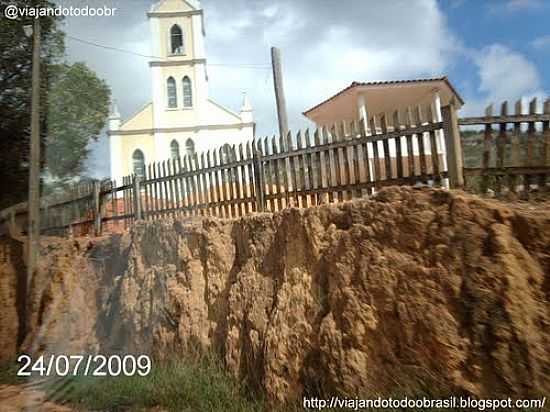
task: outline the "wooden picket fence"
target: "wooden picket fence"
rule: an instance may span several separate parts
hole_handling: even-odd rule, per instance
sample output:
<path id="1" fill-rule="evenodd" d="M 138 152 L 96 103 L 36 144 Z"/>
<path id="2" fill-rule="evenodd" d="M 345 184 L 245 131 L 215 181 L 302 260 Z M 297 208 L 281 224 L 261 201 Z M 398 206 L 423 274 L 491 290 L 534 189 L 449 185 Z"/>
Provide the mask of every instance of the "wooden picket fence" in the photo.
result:
<path id="1" fill-rule="evenodd" d="M 427 110 L 425 119 L 421 109 L 407 110 L 407 122 L 402 125 L 396 112 L 390 125 L 386 117 L 372 120 L 369 134 L 365 125 L 352 122 L 348 124 L 342 123 L 326 128 L 289 134 L 284 138 L 264 138 L 236 146 L 225 146 L 213 151 L 150 164 L 142 177 L 128 176 L 123 179 L 123 186 L 112 189 L 122 195 L 112 195 L 110 201 L 118 205 L 111 207 L 112 214 L 101 217 L 102 221 L 119 220 L 152 219 L 166 215 L 208 215 L 233 218 L 256 212 L 275 212 L 291 206 L 308 207 L 328 202 L 339 202 L 362 196 L 381 186 L 400 184 L 414 185 L 419 184 L 441 185 L 447 174 L 438 135 L 443 128 L 443 122 L 434 122 L 431 113 Z"/>
<path id="2" fill-rule="evenodd" d="M 72 231 L 77 235 L 94 234 L 101 214 L 96 212 L 102 209 L 102 200 L 112 192 L 113 182 L 105 180 L 103 181 L 88 181 L 75 184 L 66 185 L 60 193 L 55 193 L 41 198 L 40 212 L 40 224 L 41 232 L 56 233 L 64 233 L 68 230 Z M 24 232 L 28 225 L 28 203 L 24 202 L 0 211 L 0 235 L 9 232 L 13 235 Z"/>
<path id="3" fill-rule="evenodd" d="M 414 107 L 401 113 L 373 118 L 368 126 L 363 123 L 344 123 L 276 138 L 264 138 L 236 146 L 227 145 L 213 151 L 147 165 L 143 176 L 124 176 L 121 187 L 109 181 L 68 189 L 62 198 L 42 199 L 41 229 L 50 233 L 71 231 L 78 234 L 94 233 L 98 236 L 103 230 L 114 231 L 123 229 L 137 220 L 158 218 L 164 216 L 185 216 L 208 215 L 226 218 L 234 218 L 256 212 L 275 212 L 288 207 L 307 207 L 332 202 L 340 202 L 363 196 L 387 185 L 444 185 L 448 177 L 451 187 L 459 187 L 463 184 L 458 121 L 454 107 L 450 105 L 442 109 L 443 122 L 436 121 L 429 108 Z M 26 208 L 25 204 L 0 212 L 0 219 L 26 228 Z"/>
<path id="4" fill-rule="evenodd" d="M 543 188 L 550 182 L 550 98 L 544 102 L 542 112 L 537 112 L 537 98 L 530 100 L 528 113 L 523 115 L 521 99 L 515 103 L 515 114 L 509 114 L 507 101 L 502 103 L 500 109 L 500 115 L 493 115 L 493 105 L 487 106 L 484 117 L 471 117 L 459 119 L 459 124 L 463 126 L 482 125 L 484 129 L 482 154 L 477 167 L 465 167 L 463 173 L 466 179 L 478 179 L 480 192 L 485 193 L 490 189 L 498 193 L 509 191 L 516 192 L 520 190 L 528 191 L 534 187 Z M 498 130 L 495 134 L 494 125 Z"/>
<path id="5" fill-rule="evenodd" d="M 507 101 L 501 105 L 500 115 L 493 115 L 493 105 L 488 107 L 484 116 L 459 119 L 452 103 L 442 109 L 442 122 L 435 121 L 429 108 L 415 107 L 399 113 L 372 118 L 369 125 L 362 123 L 343 123 L 277 138 L 263 138 L 235 146 L 226 145 L 213 151 L 147 165 L 143 176 L 126 176 L 119 187 L 114 181 L 90 182 L 70 186 L 61 193 L 41 199 L 41 230 L 48 233 L 100 234 L 103 230 L 112 231 L 123 230 L 137 220 L 158 218 L 164 216 L 213 216 L 233 218 L 256 212 L 275 212 L 288 207 L 309 207 L 325 203 L 340 202 L 363 196 L 387 185 L 422 185 L 439 186 L 448 183 L 451 188 L 463 188 L 465 179 L 479 179 L 482 194 L 491 188 L 498 192 L 548 187 L 550 178 L 550 100 L 546 99 L 542 113 L 537 112 L 537 100 L 530 101 L 528 114 L 522 114 L 521 101 L 515 104 L 515 114 L 509 115 Z M 461 137 L 459 127 L 483 126 L 483 145 L 478 166 L 463 166 L 463 148 L 470 142 Z M 0 211 L 0 233 L 27 227 L 27 204 L 23 203 Z"/>

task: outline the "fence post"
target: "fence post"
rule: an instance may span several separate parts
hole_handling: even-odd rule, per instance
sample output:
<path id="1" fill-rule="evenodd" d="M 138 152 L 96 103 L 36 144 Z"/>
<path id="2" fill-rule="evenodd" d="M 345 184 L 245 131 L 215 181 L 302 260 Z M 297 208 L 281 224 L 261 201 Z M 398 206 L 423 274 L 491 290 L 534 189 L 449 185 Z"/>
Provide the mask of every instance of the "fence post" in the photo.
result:
<path id="1" fill-rule="evenodd" d="M 260 151 L 255 147 L 253 149 L 253 168 L 255 188 L 256 200 L 256 210 L 259 212 L 264 212 L 265 208 L 264 190 L 265 190 L 263 167 L 262 160 L 262 156 Z"/>
<path id="2" fill-rule="evenodd" d="M 445 139 L 446 151 L 450 188 L 464 188 L 463 163 L 463 154 L 459 128 L 457 112 L 453 102 L 451 102 L 448 106 L 442 107 L 442 114 L 444 135 Z"/>
<path id="3" fill-rule="evenodd" d="M 5 220 L 4 225 L 7 226 L 8 232 L 11 236 L 13 238 L 15 238 L 20 235 L 19 229 L 17 225 L 16 218 L 15 208 L 12 207 L 9 214 L 9 220 L 6 216 Z"/>
<path id="4" fill-rule="evenodd" d="M 16 227 L 16 217 L 15 210 L 13 207 L 10 212 L 10 215 L 9 220 L 10 224 L 14 227 Z"/>
<path id="5" fill-rule="evenodd" d="M 93 181 L 93 187 L 94 221 L 94 229 L 96 237 L 101 235 L 101 186 L 99 181 Z"/>
<path id="6" fill-rule="evenodd" d="M 140 185 L 141 179 L 138 175 L 133 178 L 133 191 L 134 197 L 133 195 L 134 207 L 134 217 L 137 221 L 142 219 L 141 196 L 141 190 Z"/>

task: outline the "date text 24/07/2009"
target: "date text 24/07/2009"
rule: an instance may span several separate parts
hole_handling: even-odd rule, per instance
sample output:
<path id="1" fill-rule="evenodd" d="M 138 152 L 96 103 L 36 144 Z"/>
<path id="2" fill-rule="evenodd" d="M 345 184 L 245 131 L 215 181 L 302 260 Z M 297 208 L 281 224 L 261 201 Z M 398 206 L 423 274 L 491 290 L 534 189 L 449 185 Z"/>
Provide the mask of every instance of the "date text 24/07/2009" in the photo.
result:
<path id="1" fill-rule="evenodd" d="M 59 376 L 57 377 L 84 375 L 85 376 L 132 376 L 136 375 L 143 376 L 147 376 L 151 371 L 152 364 L 150 356 L 144 355 L 88 355 L 41 355 L 34 362 L 30 355 L 22 354 L 16 359 L 20 365 L 16 375 L 29 377 L 36 375 L 43 377 L 46 376 Z"/>

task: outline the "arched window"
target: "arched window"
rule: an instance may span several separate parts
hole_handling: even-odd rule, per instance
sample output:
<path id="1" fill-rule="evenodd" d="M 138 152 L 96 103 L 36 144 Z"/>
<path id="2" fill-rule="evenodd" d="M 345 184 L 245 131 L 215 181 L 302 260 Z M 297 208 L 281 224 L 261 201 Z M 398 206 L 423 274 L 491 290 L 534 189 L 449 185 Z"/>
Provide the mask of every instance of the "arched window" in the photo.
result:
<path id="1" fill-rule="evenodd" d="M 191 81 L 189 77 L 185 76 L 182 81 L 183 89 L 183 106 L 186 107 L 192 107 L 193 105 L 192 88 Z"/>
<path id="2" fill-rule="evenodd" d="M 195 146 L 194 141 L 190 138 L 186 140 L 185 149 L 186 147 L 186 154 L 190 156 L 194 155 L 195 153 Z"/>
<path id="3" fill-rule="evenodd" d="M 183 35 L 182 30 L 179 25 L 175 24 L 171 27 L 170 31 L 171 53 L 174 54 L 183 54 Z"/>
<path id="4" fill-rule="evenodd" d="M 174 159 L 176 159 L 180 157 L 180 153 L 179 144 L 176 140 L 173 140 L 170 145 L 171 154 L 171 158 Z"/>
<path id="5" fill-rule="evenodd" d="M 167 99 L 168 107 L 171 108 L 176 108 L 177 106 L 177 96 L 176 83 L 173 77 L 169 77 L 167 80 Z"/>
<path id="6" fill-rule="evenodd" d="M 142 151 L 138 149 L 136 149 L 133 153 L 132 160 L 133 158 L 133 169 L 134 173 L 137 177 L 144 178 L 145 176 L 145 160 L 144 155 Z"/>

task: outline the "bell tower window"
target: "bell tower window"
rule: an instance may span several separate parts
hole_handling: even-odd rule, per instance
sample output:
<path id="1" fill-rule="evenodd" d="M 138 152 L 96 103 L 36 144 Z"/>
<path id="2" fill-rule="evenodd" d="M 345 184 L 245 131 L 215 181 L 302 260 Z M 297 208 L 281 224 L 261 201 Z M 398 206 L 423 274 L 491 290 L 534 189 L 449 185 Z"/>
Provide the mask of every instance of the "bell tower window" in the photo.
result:
<path id="1" fill-rule="evenodd" d="M 167 80 L 167 104 L 168 108 L 176 108 L 177 106 L 177 96 L 176 83 L 174 78 L 170 76 Z"/>
<path id="2" fill-rule="evenodd" d="M 170 32 L 171 54 L 178 55 L 183 54 L 183 34 L 182 30 L 180 26 L 175 24 L 171 27 Z"/>
<path id="3" fill-rule="evenodd" d="M 183 89 L 183 106 L 187 108 L 191 108 L 193 106 L 193 102 L 192 89 L 191 81 L 188 76 L 185 76 L 182 81 Z"/>

